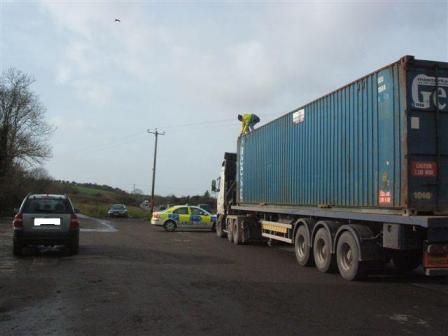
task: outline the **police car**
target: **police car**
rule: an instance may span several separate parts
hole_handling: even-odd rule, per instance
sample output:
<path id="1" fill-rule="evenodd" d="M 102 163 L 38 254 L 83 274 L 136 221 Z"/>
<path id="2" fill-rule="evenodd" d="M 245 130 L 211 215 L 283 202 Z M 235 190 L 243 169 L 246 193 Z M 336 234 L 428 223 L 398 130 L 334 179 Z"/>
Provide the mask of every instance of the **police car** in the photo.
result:
<path id="1" fill-rule="evenodd" d="M 154 212 L 151 220 L 151 224 L 159 226 L 163 226 L 166 231 L 173 232 L 178 228 L 187 229 L 205 229 L 214 230 L 216 221 L 216 216 L 210 213 L 205 210 L 195 206 L 180 205 L 178 206 L 173 206 L 162 212 Z"/>

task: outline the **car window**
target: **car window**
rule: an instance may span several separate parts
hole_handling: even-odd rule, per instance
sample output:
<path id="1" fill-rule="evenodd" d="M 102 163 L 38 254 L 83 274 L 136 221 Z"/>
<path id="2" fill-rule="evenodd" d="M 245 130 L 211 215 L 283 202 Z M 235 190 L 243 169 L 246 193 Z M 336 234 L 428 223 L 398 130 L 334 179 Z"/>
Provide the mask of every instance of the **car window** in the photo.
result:
<path id="1" fill-rule="evenodd" d="M 120 210 L 125 209 L 125 206 L 120 204 L 115 204 L 117 205 L 112 205 L 112 209 L 116 210 Z"/>
<path id="2" fill-rule="evenodd" d="M 192 208 L 194 207 L 190 208 L 192 216 L 193 215 L 207 215 L 204 211 L 198 208 Z"/>
<path id="3" fill-rule="evenodd" d="M 173 213 L 181 215 L 184 214 L 188 214 L 188 208 L 186 207 L 182 207 L 175 209 L 173 212 Z"/>
<path id="4" fill-rule="evenodd" d="M 23 213 L 47 213 L 58 214 L 73 213 L 73 209 L 70 203 L 67 199 L 43 198 L 39 198 L 33 199 L 31 198 L 26 201 L 23 208 Z"/>

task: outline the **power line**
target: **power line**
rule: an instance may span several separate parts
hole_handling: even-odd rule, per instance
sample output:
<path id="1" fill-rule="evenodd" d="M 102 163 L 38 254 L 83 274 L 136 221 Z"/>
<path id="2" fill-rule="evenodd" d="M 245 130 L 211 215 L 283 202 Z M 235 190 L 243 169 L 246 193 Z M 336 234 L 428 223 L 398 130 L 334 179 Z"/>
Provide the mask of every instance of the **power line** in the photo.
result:
<path id="1" fill-rule="evenodd" d="M 132 133 L 123 137 L 117 138 L 107 143 L 82 148 L 78 151 L 84 152 L 85 151 L 92 152 L 103 151 L 114 148 L 121 145 L 125 144 L 132 143 L 136 137 L 141 136 L 147 132 L 142 131 Z M 226 118 L 228 119 L 211 120 L 181 124 L 173 125 L 168 125 L 161 128 L 168 129 L 174 129 L 179 128 L 183 129 L 195 127 L 219 127 L 228 126 L 240 123 L 234 118 Z M 269 113 L 260 115 L 263 117 L 278 115 L 278 113 Z M 133 139 L 130 141 L 128 140 Z"/>
<path id="2" fill-rule="evenodd" d="M 119 144 L 124 140 L 126 140 L 140 136 L 146 133 L 143 131 L 138 131 L 140 132 L 135 132 L 131 134 L 127 135 L 123 137 L 117 138 L 113 140 L 106 143 L 96 145 L 92 146 L 87 146 L 83 148 L 79 149 L 79 151 L 102 149 L 104 147 L 108 148 L 107 147 Z"/>

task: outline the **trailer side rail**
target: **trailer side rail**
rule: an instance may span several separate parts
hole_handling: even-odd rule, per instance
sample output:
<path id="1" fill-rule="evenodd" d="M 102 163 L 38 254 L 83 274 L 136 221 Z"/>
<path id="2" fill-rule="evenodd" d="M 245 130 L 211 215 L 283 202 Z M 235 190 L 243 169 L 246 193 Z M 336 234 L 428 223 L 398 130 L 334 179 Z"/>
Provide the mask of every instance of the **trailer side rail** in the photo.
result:
<path id="1" fill-rule="evenodd" d="M 310 217 L 328 218 L 343 219 L 357 221 L 363 221 L 409 225 L 414 225 L 426 228 L 435 227 L 448 227 L 448 216 L 409 216 L 396 214 L 378 213 L 373 213 L 358 211 L 339 209 L 318 208 L 304 207 L 286 207 L 266 205 L 233 205 L 231 208 L 238 211 L 247 211 L 265 213 L 272 213 Z"/>

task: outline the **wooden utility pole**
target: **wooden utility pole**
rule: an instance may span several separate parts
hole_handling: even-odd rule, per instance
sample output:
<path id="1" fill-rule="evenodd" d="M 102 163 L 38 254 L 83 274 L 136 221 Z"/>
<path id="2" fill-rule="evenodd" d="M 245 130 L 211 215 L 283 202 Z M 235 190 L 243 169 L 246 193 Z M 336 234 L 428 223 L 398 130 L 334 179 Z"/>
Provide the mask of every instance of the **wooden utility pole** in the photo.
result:
<path id="1" fill-rule="evenodd" d="M 165 135 L 165 132 L 159 132 L 157 128 L 153 131 L 152 131 L 148 129 L 147 132 L 155 135 L 154 157 L 153 164 L 152 185 L 151 196 L 150 217 L 151 219 L 154 209 L 154 196 L 155 186 L 156 166 L 157 155 L 158 137 L 160 135 Z"/>

